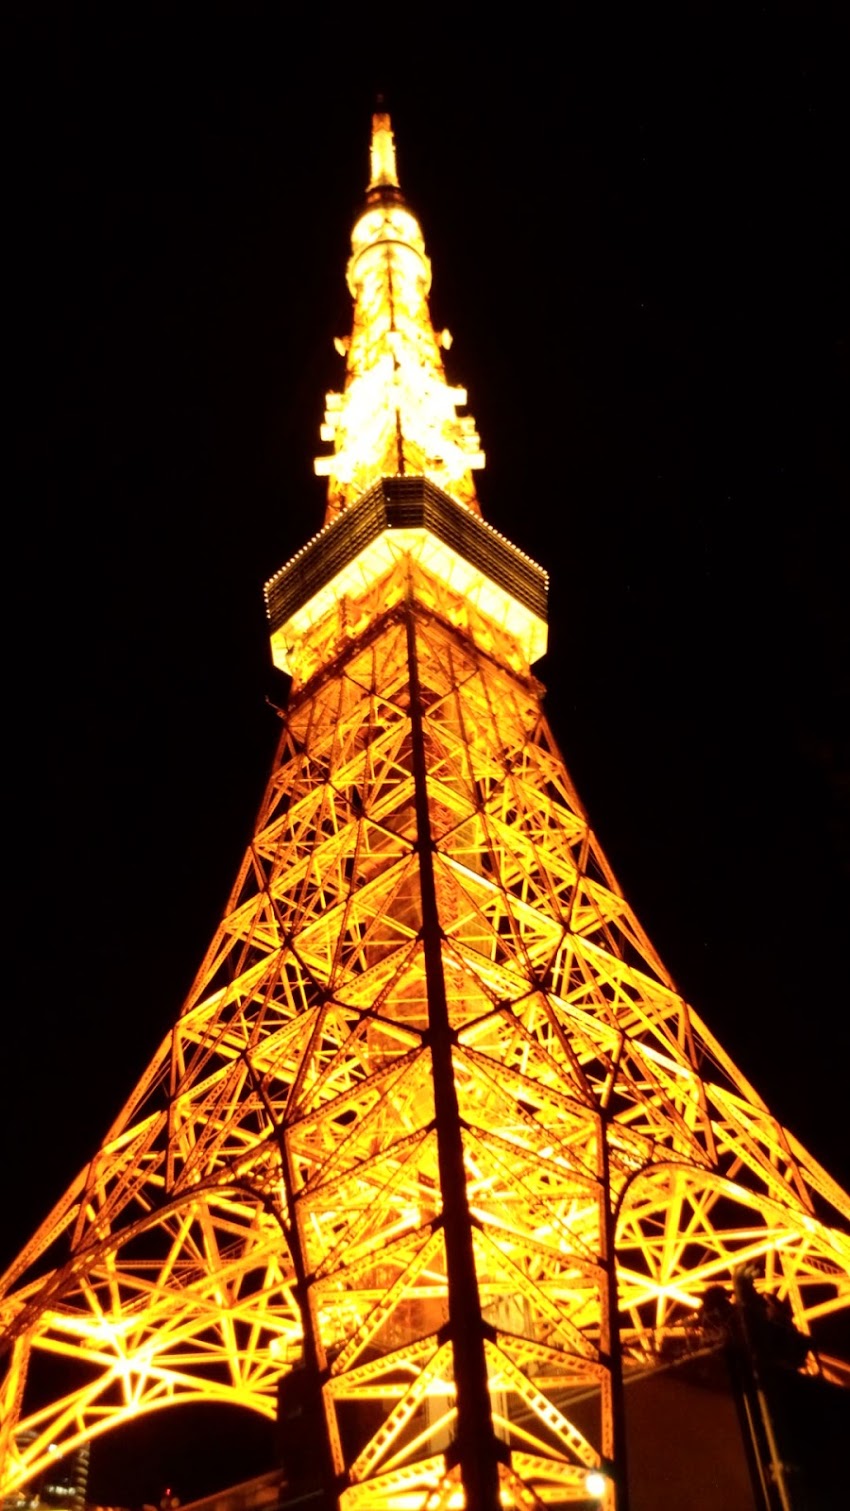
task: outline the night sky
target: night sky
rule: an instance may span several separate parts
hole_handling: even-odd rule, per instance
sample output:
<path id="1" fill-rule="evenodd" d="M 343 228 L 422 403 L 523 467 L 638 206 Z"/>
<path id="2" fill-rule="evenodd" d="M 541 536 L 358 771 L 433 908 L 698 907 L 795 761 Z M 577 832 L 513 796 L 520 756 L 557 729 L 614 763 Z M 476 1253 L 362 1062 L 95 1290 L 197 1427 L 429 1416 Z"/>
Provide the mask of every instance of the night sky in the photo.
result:
<path id="1" fill-rule="evenodd" d="M 7 901 L 3 1008 L 4 1260 L 12 1256 L 98 1143 L 177 1011 L 218 919 L 262 794 L 287 681 L 270 667 L 261 585 L 322 523 L 324 487 L 312 474 L 325 391 L 343 380 L 331 340 L 351 324 L 344 272 L 350 226 L 367 178 L 370 113 L 380 89 L 393 116 L 402 186 L 421 219 L 434 270 L 432 316 L 454 333 L 448 376 L 467 387 L 488 463 L 478 485 L 484 516 L 551 572 L 551 651 L 538 668 L 564 755 L 621 883 L 678 983 L 782 1120 L 847 1184 L 847 998 L 850 855 L 848 460 L 847 38 L 830 8 L 788 3 L 757 8 L 692 5 L 589 27 L 566 7 L 556 32 L 528 17 L 509 26 L 461 9 L 398 21 L 376 8 L 344 28 L 299 6 L 91 8 L 87 22 L 24 6 L 12 41 L 13 111 L 4 189 L 7 382 L 5 808 Z M 96 1492 L 135 1505 L 177 1473 L 184 1499 L 218 1483 L 219 1461 L 183 1466 L 172 1426 L 170 1449 L 149 1447 L 145 1474 L 108 1441 L 95 1450 Z"/>

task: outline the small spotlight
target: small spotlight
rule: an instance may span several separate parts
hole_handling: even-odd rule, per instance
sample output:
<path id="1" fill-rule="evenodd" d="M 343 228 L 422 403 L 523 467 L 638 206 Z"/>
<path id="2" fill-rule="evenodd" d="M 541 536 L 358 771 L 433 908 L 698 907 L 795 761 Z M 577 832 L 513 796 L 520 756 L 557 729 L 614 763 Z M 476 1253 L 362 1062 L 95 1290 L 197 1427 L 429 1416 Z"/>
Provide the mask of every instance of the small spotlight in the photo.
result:
<path id="1" fill-rule="evenodd" d="M 585 1488 L 588 1494 L 596 1498 L 601 1498 L 604 1494 L 608 1485 L 607 1477 L 600 1471 L 594 1470 L 587 1473 L 585 1477 Z"/>

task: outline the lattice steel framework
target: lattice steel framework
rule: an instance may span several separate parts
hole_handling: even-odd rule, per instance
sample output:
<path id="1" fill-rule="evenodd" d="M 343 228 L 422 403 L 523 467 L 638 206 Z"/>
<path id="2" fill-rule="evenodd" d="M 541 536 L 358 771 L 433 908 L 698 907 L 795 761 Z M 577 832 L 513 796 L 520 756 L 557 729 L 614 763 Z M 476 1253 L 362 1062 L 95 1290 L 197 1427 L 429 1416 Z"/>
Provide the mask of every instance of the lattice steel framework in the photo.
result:
<path id="1" fill-rule="evenodd" d="M 197 1399 L 236 1403 L 273 1417 L 281 1379 L 297 1380 L 314 1435 L 317 1485 L 343 1511 L 589 1504 L 588 1472 L 602 1470 L 606 1506 L 623 1505 L 621 1375 L 691 1328 L 705 1291 L 753 1265 L 759 1290 L 789 1302 L 802 1331 L 850 1303 L 850 1201 L 771 1114 L 672 984 L 606 864 L 547 724 L 530 664 L 544 644 L 545 575 L 479 519 L 469 473 L 453 483 L 436 452 L 426 468 L 401 447 L 396 478 L 383 481 L 387 452 L 358 461 L 356 498 L 333 478 L 327 527 L 268 587 L 275 654 L 295 678 L 278 752 L 253 836 L 222 921 L 182 1012 L 104 1143 L 3 1280 L 3 1489 L 12 1491 L 45 1465 L 51 1445 L 65 1451 L 138 1414 Z M 369 212 L 387 212 L 373 237 L 397 305 L 404 280 L 391 277 L 398 193 L 387 121 L 376 118 Z M 28 1398 L 26 1368 L 33 1355 L 61 1357 L 55 1390 Z M 397 419 L 404 346 L 392 326 L 386 326 L 393 363 L 385 376 Z M 366 319 L 355 277 L 355 330 L 374 334 L 384 306 L 372 289 L 373 323 Z M 352 337 L 346 394 L 366 369 Z M 418 355 L 430 391 L 446 381 Z"/>

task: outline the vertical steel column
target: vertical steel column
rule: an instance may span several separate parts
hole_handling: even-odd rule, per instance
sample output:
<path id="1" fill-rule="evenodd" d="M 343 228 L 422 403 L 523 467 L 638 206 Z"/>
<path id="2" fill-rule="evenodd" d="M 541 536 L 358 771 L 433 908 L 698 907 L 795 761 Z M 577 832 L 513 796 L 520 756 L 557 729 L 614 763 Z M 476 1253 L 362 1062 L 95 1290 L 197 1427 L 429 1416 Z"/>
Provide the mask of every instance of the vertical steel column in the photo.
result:
<path id="1" fill-rule="evenodd" d="M 780 1452 L 757 1345 L 754 1339 L 750 1309 L 753 1293 L 748 1291 L 743 1270 L 735 1267 L 732 1273 L 733 1292 L 736 1304 L 733 1316 L 733 1350 L 735 1371 L 739 1378 L 738 1386 L 747 1418 L 762 1491 L 768 1511 L 791 1511 L 791 1502 L 786 1481 L 785 1468 Z"/>
<path id="2" fill-rule="evenodd" d="M 480 1303 L 472 1239 L 472 1225 L 467 1198 L 460 1115 L 452 1061 L 454 1035 L 451 1031 L 443 970 L 427 784 L 427 768 L 413 606 L 408 602 L 406 615 L 413 767 L 423 927 L 423 940 L 436 1119 L 437 1143 L 448 1288 L 449 1324 L 453 1350 L 458 1418 L 457 1451 L 468 1511 L 499 1511 L 499 1464 L 502 1455 L 492 1424 L 484 1343 L 485 1326 Z"/>
<path id="3" fill-rule="evenodd" d="M 294 1420 L 314 1469 L 306 1495 L 302 1485 L 290 1486 L 294 1496 L 284 1495 L 283 1506 L 301 1499 L 313 1501 L 313 1511 L 339 1511 L 339 1494 L 344 1464 L 336 1416 L 325 1395 L 324 1386 L 327 1374 L 327 1362 L 319 1328 L 315 1300 L 306 1261 L 306 1246 L 301 1208 L 296 1191 L 292 1155 L 287 1131 L 278 1121 L 261 1079 L 256 1072 L 246 1050 L 243 1057 L 252 1087 L 262 1101 L 274 1132 L 280 1156 L 282 1181 L 286 1202 L 288 1227 L 279 1218 L 296 1274 L 294 1292 L 301 1316 L 303 1333 L 302 1366 L 285 1377 L 278 1395 L 278 1423 L 281 1441 L 285 1433 L 281 1415 L 287 1382 L 291 1390 Z"/>
<path id="4" fill-rule="evenodd" d="M 617 1211 L 611 1201 L 609 1122 L 606 1093 L 605 1101 L 598 1114 L 598 1166 L 601 1189 L 601 1214 L 602 1284 L 600 1298 L 600 1350 L 608 1371 L 602 1386 L 602 1442 L 603 1466 L 610 1480 L 602 1502 L 605 1511 L 629 1511 L 629 1497 L 626 1434 L 626 1419 L 616 1266 L 616 1231 Z M 618 1062 L 623 1041 L 615 1056 Z"/>

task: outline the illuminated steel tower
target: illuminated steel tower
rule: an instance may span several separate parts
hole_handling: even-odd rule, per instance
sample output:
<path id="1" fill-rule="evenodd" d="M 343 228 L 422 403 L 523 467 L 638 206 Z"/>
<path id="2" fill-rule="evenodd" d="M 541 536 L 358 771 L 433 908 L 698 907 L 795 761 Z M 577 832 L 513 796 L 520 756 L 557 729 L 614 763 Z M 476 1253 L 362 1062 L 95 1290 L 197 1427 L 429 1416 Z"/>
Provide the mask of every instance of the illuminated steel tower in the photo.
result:
<path id="1" fill-rule="evenodd" d="M 802 1332 L 850 1303 L 850 1202 L 763 1103 L 672 984 L 601 853 L 544 717 L 532 666 L 545 651 L 546 574 L 481 519 L 473 479 L 483 460 L 463 389 L 449 386 L 428 308 L 430 269 L 419 224 L 399 190 L 389 118 L 375 116 L 367 201 L 354 226 L 348 280 L 355 308 L 342 393 L 329 395 L 322 439 L 335 449 L 316 464 L 329 481 L 326 525 L 267 586 L 274 658 L 293 683 L 277 755 L 254 833 L 222 921 L 179 1018 L 97 1153 L 3 1280 L 1 1317 L 6 1341 L 4 1487 L 14 1489 L 46 1464 L 50 1443 L 66 1451 L 137 1414 L 196 1399 L 234 1403 L 300 1423 L 309 1462 L 288 1451 L 292 1492 L 349 1511 L 624 1503 L 622 1377 L 693 1331 L 706 1291 L 735 1287 L 744 1268 L 759 1291 L 789 1305 Z M 62 1355 L 54 1393 L 45 1393 L 45 1356 Z"/>

